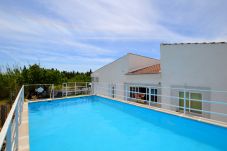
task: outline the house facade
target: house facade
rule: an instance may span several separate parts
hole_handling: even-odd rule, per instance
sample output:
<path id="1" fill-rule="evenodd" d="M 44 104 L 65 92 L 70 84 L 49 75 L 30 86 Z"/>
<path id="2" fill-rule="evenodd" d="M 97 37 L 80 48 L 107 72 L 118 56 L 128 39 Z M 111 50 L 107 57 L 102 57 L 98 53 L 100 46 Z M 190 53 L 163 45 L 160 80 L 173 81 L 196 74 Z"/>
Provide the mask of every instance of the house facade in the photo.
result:
<path id="1" fill-rule="evenodd" d="M 224 69 L 227 64 L 227 43 L 222 42 L 220 43 L 190 43 L 168 44 L 161 44 L 160 49 L 161 56 L 160 60 L 146 57 L 130 53 L 107 65 L 95 71 L 92 75 L 93 81 L 94 93 L 122 99 L 135 101 L 138 100 L 151 105 L 153 102 L 157 106 L 179 112 L 184 112 L 217 120 L 227 121 L 227 106 L 219 102 L 227 103 L 227 79 L 227 70 Z"/>
<path id="2" fill-rule="evenodd" d="M 200 113 L 202 112 L 196 110 L 201 110 L 227 114 L 227 106 L 216 102 L 223 102 L 227 103 L 227 72 L 226 68 L 227 64 L 227 43 L 219 43 L 194 43 L 172 44 L 161 44 L 160 48 L 161 58 L 161 63 L 162 77 L 161 82 L 163 86 L 173 88 L 169 89 L 162 88 L 162 95 L 181 96 L 185 93 L 181 90 L 173 89 L 176 88 L 186 88 L 187 102 L 188 100 L 187 108 L 192 108 L 191 112 Z M 204 111 L 203 116 L 213 119 L 218 120 L 227 121 L 227 116 L 222 116 L 218 114 L 211 114 Z M 175 101 L 168 98 L 163 98 L 162 101 L 168 104 L 178 104 L 178 101 Z M 197 100 L 203 100 L 203 102 L 195 101 Z"/>
<path id="3" fill-rule="evenodd" d="M 160 83 L 161 79 L 160 74 L 160 60 L 130 53 L 105 66 L 99 69 L 92 73 L 93 85 L 95 94 L 101 94 L 113 97 L 117 97 L 119 98 L 128 100 L 130 97 L 130 92 L 129 94 L 130 89 L 133 91 L 137 91 L 143 93 L 148 93 L 149 90 L 148 86 L 161 84 Z"/>

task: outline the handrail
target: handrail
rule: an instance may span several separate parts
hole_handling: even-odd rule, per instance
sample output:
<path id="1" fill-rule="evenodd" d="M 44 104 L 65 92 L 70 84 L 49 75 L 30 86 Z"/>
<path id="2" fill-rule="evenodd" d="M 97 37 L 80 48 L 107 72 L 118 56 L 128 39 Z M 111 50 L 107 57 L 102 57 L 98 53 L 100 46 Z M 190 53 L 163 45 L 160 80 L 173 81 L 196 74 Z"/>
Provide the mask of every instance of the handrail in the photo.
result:
<path id="1" fill-rule="evenodd" d="M 208 100 L 210 101 L 205 100 L 193 99 L 191 97 L 190 101 L 200 102 L 204 103 L 217 104 L 227 105 L 227 102 L 225 102 L 218 100 L 212 101 L 214 100 Z M 165 98 L 181 99 L 184 99 L 184 97 L 173 96 L 169 95 L 171 96 L 166 95 L 152 94 L 154 96 L 159 96 Z M 126 92 L 137 94 L 143 94 L 147 95 L 148 93 L 137 92 L 135 91 L 123 90 L 119 90 L 115 89 L 115 91 Z M 98 86 L 98 87 L 103 89 L 110 90 L 110 88 L 107 88 Z M 155 87 L 150 87 L 155 89 L 157 88 Z M 139 86 L 143 87 L 142 85 Z M 144 87 L 146 87 L 145 85 Z"/>
<path id="2" fill-rule="evenodd" d="M 227 90 L 210 89 L 203 88 L 199 89 L 201 88 L 192 88 L 182 87 L 176 86 L 172 87 L 168 86 L 155 85 L 157 84 L 152 85 L 151 83 L 147 84 L 148 83 L 126 83 L 128 82 L 124 83 L 118 83 L 102 82 L 91 82 L 94 84 L 112 84 L 124 86 L 130 84 L 128 85 L 137 87 L 142 86 L 147 86 L 154 87 L 160 89 L 164 89 L 179 90 L 195 91 L 206 92 L 222 93 L 227 93 Z"/>
<path id="3" fill-rule="evenodd" d="M 24 95 L 24 85 L 23 85 L 20 90 L 15 100 L 4 124 L 2 129 L 0 133 L 0 149 L 1 151 L 4 143 L 5 138 L 6 140 L 6 151 L 9 151 L 18 150 L 18 137 L 19 139 L 18 132 L 18 128 L 21 123 L 21 113 L 23 109 Z M 16 127 L 14 129 L 16 130 L 12 131 L 12 127 Z M 13 124 L 11 123 L 16 122 Z"/>
<path id="4" fill-rule="evenodd" d="M 121 84 L 100 82 L 93 82 L 93 90 L 95 95 L 100 95 L 109 96 L 115 98 L 120 98 L 127 101 L 133 100 L 140 101 L 146 101 L 147 105 L 153 104 L 158 105 L 157 107 L 175 111 L 179 113 L 179 109 L 183 109 L 183 114 L 191 114 L 195 115 L 197 111 L 202 113 L 197 115 L 214 120 L 223 122 L 227 123 L 227 112 L 223 108 L 227 109 L 227 91 L 217 91 L 223 93 L 221 94 L 215 94 L 216 98 L 210 98 L 206 97 L 207 93 L 218 93 L 212 90 L 208 91 L 199 91 L 196 93 L 201 93 L 202 97 L 201 99 L 190 98 L 192 97 L 187 98 L 186 92 L 190 93 L 194 93 L 197 91 L 192 91 L 193 89 L 184 88 L 180 89 L 173 88 L 168 88 L 168 91 L 165 90 L 166 93 L 162 93 L 162 89 L 167 89 L 167 87 L 157 86 L 154 85 L 132 84 L 129 83 Z M 133 90 L 129 89 L 129 85 L 131 87 L 146 87 L 146 92 L 139 92 L 139 89 Z M 201 102 L 201 108 L 190 107 L 192 102 Z M 222 109 L 220 110 L 214 109 L 212 110 L 207 108 L 211 106 L 220 107 L 221 105 Z M 135 96 L 131 96 L 131 95 L 139 94 L 144 95 L 145 98 L 141 99 Z M 151 89 L 156 89 L 160 91 L 158 93 L 152 92 Z M 184 92 L 184 96 L 179 96 L 179 92 Z M 151 97 L 157 97 L 155 101 L 151 100 Z M 182 105 L 180 105 L 180 100 L 184 100 L 182 101 Z"/>

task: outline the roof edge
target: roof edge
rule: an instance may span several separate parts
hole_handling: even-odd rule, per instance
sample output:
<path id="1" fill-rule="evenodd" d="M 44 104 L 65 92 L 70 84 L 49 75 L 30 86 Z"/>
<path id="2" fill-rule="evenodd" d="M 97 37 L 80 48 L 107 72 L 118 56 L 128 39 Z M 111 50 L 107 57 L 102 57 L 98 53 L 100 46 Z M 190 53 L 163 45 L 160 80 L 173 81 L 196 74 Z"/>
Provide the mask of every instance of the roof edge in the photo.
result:
<path id="1" fill-rule="evenodd" d="M 139 54 L 131 53 L 127 53 L 129 54 L 142 57 L 150 59 L 152 59 L 160 61 L 160 59 L 150 57 L 141 55 Z"/>
<path id="2" fill-rule="evenodd" d="M 137 54 L 132 53 L 128 53 L 124 55 L 111 62 L 107 64 L 92 72 L 92 73 L 96 72 L 100 70 L 106 66 L 107 66 L 119 60 L 124 57 L 128 56 L 129 55 L 133 55 L 142 57 L 150 59 L 152 59 L 160 61 L 161 60 L 153 58 L 145 56 L 144 56 Z"/>
<path id="3" fill-rule="evenodd" d="M 227 44 L 227 42 L 223 41 L 221 42 L 195 42 L 189 43 L 191 42 L 185 43 L 162 43 L 159 45 L 181 45 L 194 44 Z"/>

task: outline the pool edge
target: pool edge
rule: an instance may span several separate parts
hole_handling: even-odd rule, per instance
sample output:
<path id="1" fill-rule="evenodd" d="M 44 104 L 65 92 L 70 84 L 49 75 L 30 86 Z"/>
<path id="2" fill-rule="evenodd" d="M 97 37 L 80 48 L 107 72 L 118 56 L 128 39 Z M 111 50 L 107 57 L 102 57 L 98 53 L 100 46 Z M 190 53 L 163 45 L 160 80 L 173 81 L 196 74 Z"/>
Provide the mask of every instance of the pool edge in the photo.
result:
<path id="1" fill-rule="evenodd" d="M 197 122 L 202 122 L 204 123 L 213 125 L 222 127 L 227 128 L 227 123 L 222 122 L 218 121 L 217 121 L 210 119 L 205 118 L 192 115 L 190 115 L 182 113 L 171 111 L 166 109 L 160 108 L 155 107 L 142 104 L 134 102 L 126 101 L 121 99 L 113 98 L 101 95 L 95 95 L 93 96 L 98 96 L 109 99 L 120 102 L 127 104 L 128 104 L 144 108 L 148 109 L 153 110 L 164 113 L 177 116 L 180 117 L 186 118 L 192 120 L 199 121 Z"/>
<path id="2" fill-rule="evenodd" d="M 86 97 L 91 96 L 95 96 L 93 95 L 80 95 L 76 96 L 71 96 L 58 98 L 50 99 L 36 100 L 30 101 L 32 100 L 27 100 L 28 103 L 35 103 L 42 102 L 55 101 L 66 99 L 75 98 Z"/>
<path id="3" fill-rule="evenodd" d="M 21 124 L 19 127 L 19 141 L 18 139 L 19 146 L 18 151 L 28 151 L 30 150 L 29 135 L 29 125 L 28 110 L 28 102 L 24 102 L 23 107 L 22 117 Z"/>
<path id="4" fill-rule="evenodd" d="M 134 102 L 126 101 L 121 99 L 113 98 L 107 96 L 95 94 L 91 95 L 82 95 L 67 97 L 53 99 L 49 99 L 33 101 L 29 101 L 29 103 L 44 102 L 50 101 L 54 101 L 61 100 L 69 98 L 75 98 L 91 96 L 98 96 L 109 99 L 120 102 L 136 106 L 148 109 L 153 110 L 164 113 L 177 116 L 180 117 L 186 118 L 192 120 L 199 121 L 197 122 L 202 122 L 204 123 L 213 125 L 222 127 L 227 128 L 227 123 L 226 123 L 219 121 L 214 120 L 205 118 L 192 115 L 190 115 L 178 112 L 172 111 L 165 109 L 152 106 L 150 106 Z"/>

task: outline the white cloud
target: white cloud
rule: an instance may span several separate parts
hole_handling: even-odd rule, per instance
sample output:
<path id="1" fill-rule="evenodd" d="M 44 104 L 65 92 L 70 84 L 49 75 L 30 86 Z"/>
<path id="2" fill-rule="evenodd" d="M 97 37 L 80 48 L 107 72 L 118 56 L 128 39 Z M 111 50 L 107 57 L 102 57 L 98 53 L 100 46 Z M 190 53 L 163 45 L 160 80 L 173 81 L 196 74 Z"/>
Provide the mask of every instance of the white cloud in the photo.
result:
<path id="1" fill-rule="evenodd" d="M 88 41 L 113 41 L 117 44 L 118 41 L 130 41 L 134 42 L 145 41 L 168 42 L 208 41 L 227 40 L 227 23 L 226 10 L 224 6 L 226 2 L 221 0 L 214 1 L 208 0 L 203 0 L 199 1 L 195 0 L 186 1 L 175 0 L 171 0 L 167 2 L 155 0 L 97 0 L 69 0 L 65 1 L 59 0 L 49 0 L 29 1 L 32 5 L 22 5 L 27 2 L 22 0 L 17 2 L 12 6 L 6 2 L 0 5 L 0 54 L 11 56 L 19 56 L 15 61 L 19 62 L 23 60 L 29 61 L 38 60 L 54 64 L 54 60 L 61 60 L 63 65 L 68 61 L 73 62 L 77 58 L 84 67 L 88 66 L 87 61 L 91 64 L 90 59 L 97 63 L 95 66 L 100 66 L 117 57 L 123 54 L 114 48 L 110 49 L 104 47 L 100 44 L 91 43 Z M 155 54 L 159 51 L 149 51 Z M 62 62 L 61 58 L 64 58 Z"/>

